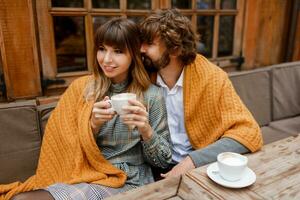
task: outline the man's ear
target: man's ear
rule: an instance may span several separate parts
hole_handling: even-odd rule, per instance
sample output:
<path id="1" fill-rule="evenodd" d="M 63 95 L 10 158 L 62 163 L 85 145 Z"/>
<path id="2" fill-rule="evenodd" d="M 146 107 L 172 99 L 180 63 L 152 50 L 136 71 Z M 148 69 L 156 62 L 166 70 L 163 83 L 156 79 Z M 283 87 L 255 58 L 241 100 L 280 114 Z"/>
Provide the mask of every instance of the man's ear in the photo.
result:
<path id="1" fill-rule="evenodd" d="M 168 52 L 170 52 L 170 56 L 179 57 L 177 56 L 181 55 L 182 51 L 180 47 L 174 47 L 173 49 Z"/>

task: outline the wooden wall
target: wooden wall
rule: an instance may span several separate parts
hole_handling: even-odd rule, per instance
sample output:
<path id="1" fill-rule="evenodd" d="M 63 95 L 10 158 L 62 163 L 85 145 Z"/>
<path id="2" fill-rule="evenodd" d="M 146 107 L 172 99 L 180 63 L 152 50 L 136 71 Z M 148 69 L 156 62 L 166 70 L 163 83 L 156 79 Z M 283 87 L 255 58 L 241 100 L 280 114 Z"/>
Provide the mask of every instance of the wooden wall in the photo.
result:
<path id="1" fill-rule="evenodd" d="M 0 0 L 0 44 L 2 61 L 8 98 L 13 99 L 34 97 L 41 94 L 41 90 L 40 73 L 38 61 L 37 41 L 36 40 L 35 27 L 33 11 L 33 0 Z"/>
<path id="2" fill-rule="evenodd" d="M 39 61 L 40 51 L 37 47 L 38 42 L 37 37 L 39 29 L 35 27 L 36 22 L 35 7 L 36 0 L 0 0 L 0 47 L 2 62 L 2 67 L 4 74 L 7 91 L 7 95 L 9 99 L 33 98 L 42 95 L 41 82 L 42 75 Z M 247 0 L 245 5 L 244 22 L 244 27 L 242 35 L 243 46 L 242 50 L 242 54 L 245 59 L 242 69 L 251 69 L 279 63 L 287 61 L 285 56 L 287 49 L 290 14 L 293 0 Z M 299 59 L 300 55 L 300 17 L 299 16 L 295 42 L 295 50 L 293 50 L 293 59 Z M 171 5 L 163 4 L 163 8 Z"/>
<path id="3" fill-rule="evenodd" d="M 284 61 L 285 57 L 285 53 L 287 46 L 288 25 L 289 25 L 288 21 L 290 20 L 289 13 L 291 1 L 289 0 L 248 0 L 246 4 L 245 23 L 244 31 L 243 48 L 243 55 L 245 59 L 245 62 L 242 69 L 250 69 L 279 63 Z"/>

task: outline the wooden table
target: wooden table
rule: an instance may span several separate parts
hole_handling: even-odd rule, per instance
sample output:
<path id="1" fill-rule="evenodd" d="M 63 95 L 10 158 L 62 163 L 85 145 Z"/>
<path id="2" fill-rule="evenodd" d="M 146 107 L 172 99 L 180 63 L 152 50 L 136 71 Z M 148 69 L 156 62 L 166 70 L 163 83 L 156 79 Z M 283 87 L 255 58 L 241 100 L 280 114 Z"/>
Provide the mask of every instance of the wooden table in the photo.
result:
<path id="1" fill-rule="evenodd" d="M 200 167 L 189 172 L 185 175 L 181 177 L 167 179 L 151 184 L 114 196 L 108 199 L 119 199 L 123 200 L 142 199 L 168 199 L 177 200 L 184 199 L 188 200 L 197 199 L 265 199 L 300 199 L 300 135 L 294 137 L 290 137 L 264 146 L 261 151 L 256 153 L 247 155 L 249 162 L 248 166 L 256 173 L 257 178 L 255 183 L 248 187 L 240 189 L 232 189 L 223 187 L 210 180 L 206 173 L 207 166 Z"/>

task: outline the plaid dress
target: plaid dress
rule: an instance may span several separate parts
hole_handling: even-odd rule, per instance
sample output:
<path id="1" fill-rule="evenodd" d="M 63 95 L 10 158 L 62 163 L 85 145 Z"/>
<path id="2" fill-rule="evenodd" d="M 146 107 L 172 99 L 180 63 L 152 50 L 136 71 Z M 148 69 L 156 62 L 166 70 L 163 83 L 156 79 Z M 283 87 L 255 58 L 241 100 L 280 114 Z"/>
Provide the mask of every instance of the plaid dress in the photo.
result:
<path id="1" fill-rule="evenodd" d="M 57 200 L 72 199 L 70 200 L 93 199 L 100 199 L 150 183 L 154 181 L 150 165 L 165 168 L 171 161 L 171 148 L 170 137 L 167 122 L 167 116 L 165 104 L 161 91 L 158 87 L 151 85 L 148 90 L 144 93 L 144 103 L 147 108 L 149 116 L 149 123 L 153 130 L 153 136 L 149 141 L 145 142 L 141 140 L 141 137 L 137 129 L 130 130 L 127 125 L 123 124 L 118 114 L 113 119 L 103 124 L 97 136 L 96 140 L 101 152 L 107 160 L 108 160 L 116 167 L 124 171 L 127 175 L 127 180 L 125 184 L 122 188 L 112 188 L 96 184 L 82 183 L 72 185 L 59 183 L 49 186 L 46 190 L 50 192 L 53 197 Z M 126 88 L 129 83 L 126 81 L 119 84 L 112 84 L 112 85 L 108 94 L 109 97 L 119 93 L 126 92 Z"/>

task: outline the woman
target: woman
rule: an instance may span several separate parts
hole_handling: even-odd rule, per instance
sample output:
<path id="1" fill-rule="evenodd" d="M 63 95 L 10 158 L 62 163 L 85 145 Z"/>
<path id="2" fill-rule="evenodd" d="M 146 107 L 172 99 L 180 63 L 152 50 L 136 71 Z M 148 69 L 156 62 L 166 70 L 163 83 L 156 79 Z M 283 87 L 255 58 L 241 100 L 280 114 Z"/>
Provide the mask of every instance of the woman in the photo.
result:
<path id="1" fill-rule="evenodd" d="M 125 18 L 114 18 L 100 27 L 95 34 L 95 63 L 92 76 L 82 77 L 73 82 L 61 98 L 56 108 L 49 119 L 44 138 L 38 167 L 36 175 L 28 179 L 25 183 L 14 185 L 4 191 L 8 198 L 16 193 L 22 193 L 13 197 L 13 199 L 102 199 L 111 195 L 153 182 L 153 178 L 150 166 L 166 167 L 171 160 L 170 139 L 167 125 L 165 105 L 161 94 L 158 88 L 152 85 L 141 62 L 139 32 L 137 25 Z M 117 115 L 111 108 L 109 101 L 110 97 L 116 94 L 128 92 L 137 94 L 137 100 L 129 100 L 130 105 L 124 107 L 125 114 Z"/>

